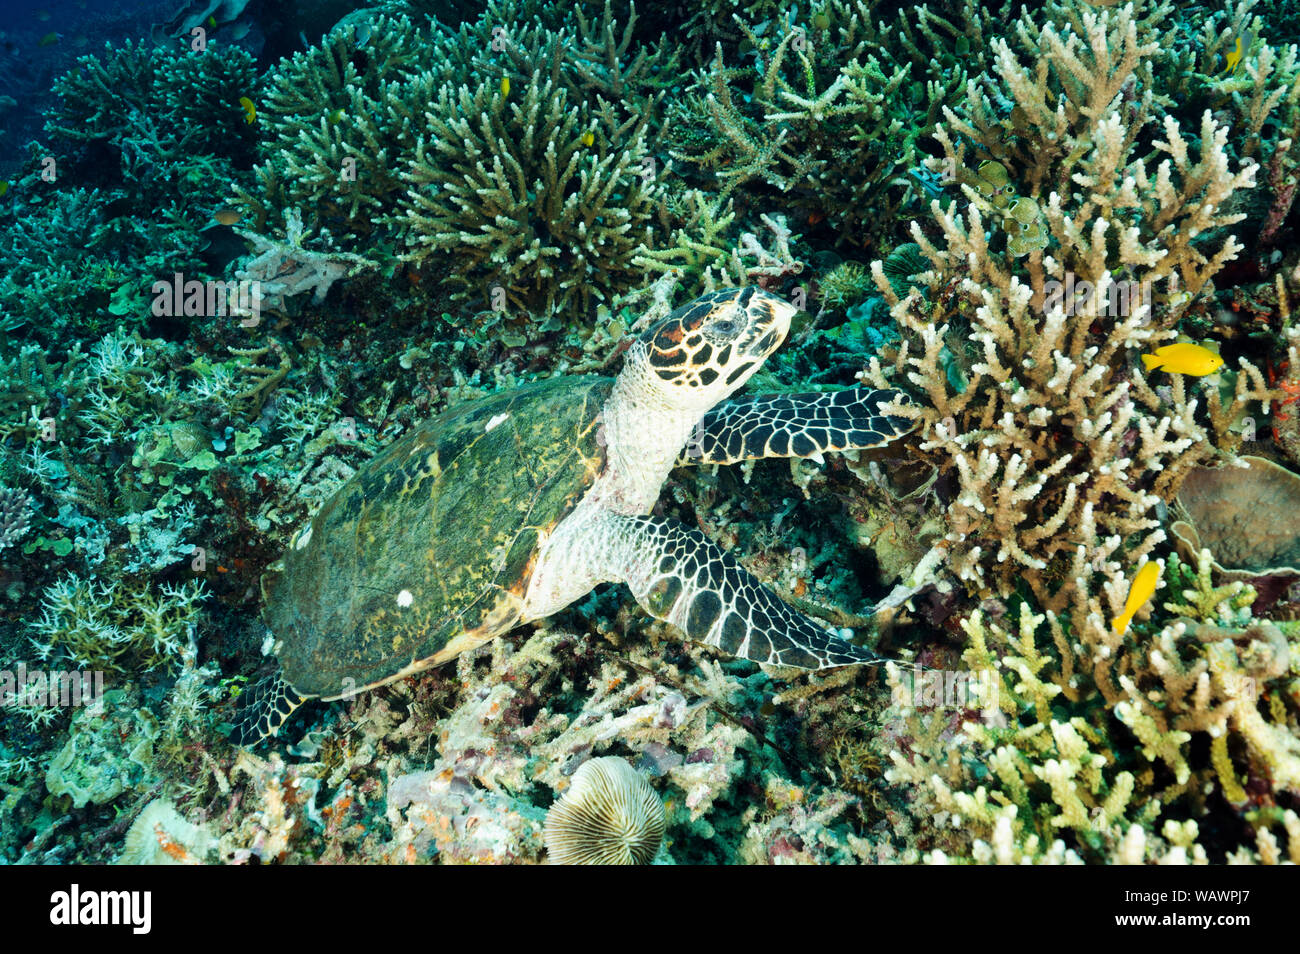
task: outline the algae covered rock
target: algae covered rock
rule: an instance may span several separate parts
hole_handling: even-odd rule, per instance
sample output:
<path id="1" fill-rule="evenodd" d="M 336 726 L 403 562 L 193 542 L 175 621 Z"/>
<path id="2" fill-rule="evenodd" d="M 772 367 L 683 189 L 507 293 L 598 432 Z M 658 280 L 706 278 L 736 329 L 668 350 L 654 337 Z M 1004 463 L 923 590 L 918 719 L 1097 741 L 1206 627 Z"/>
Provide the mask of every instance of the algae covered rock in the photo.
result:
<path id="1" fill-rule="evenodd" d="M 46 777 L 46 785 L 52 796 L 68 795 L 76 809 L 91 803 L 99 805 L 106 804 L 127 791 L 146 788 L 153 783 L 153 747 L 159 733 L 158 720 L 147 710 L 130 708 L 124 691 L 114 690 L 104 694 L 99 705 L 80 710 L 73 718 L 67 742 L 51 761 Z"/>

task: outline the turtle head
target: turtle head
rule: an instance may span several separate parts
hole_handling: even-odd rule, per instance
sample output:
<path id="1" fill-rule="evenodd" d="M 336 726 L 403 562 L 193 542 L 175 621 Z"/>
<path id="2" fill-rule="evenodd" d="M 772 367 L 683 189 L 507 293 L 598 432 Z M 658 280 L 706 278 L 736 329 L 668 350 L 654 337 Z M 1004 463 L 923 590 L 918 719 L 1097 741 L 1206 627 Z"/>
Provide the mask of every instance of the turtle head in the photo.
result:
<path id="1" fill-rule="evenodd" d="M 647 365 L 656 386 L 677 406 L 709 408 L 741 387 L 784 340 L 797 309 L 784 300 L 756 287 L 714 291 L 695 299 L 648 329 L 641 335 Z"/>

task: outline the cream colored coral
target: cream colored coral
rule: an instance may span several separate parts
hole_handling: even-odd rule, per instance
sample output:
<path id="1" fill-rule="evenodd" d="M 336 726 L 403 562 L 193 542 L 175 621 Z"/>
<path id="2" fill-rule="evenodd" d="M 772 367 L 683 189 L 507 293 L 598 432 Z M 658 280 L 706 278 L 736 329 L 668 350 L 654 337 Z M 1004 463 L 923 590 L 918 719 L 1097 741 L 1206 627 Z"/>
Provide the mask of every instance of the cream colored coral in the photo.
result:
<path id="1" fill-rule="evenodd" d="M 551 809 L 546 820 L 544 839 L 552 864 L 649 864 L 654 858 L 665 830 L 665 812 L 656 793 L 643 776 L 620 757 L 604 757 L 587 761 L 576 772 L 570 787 Z"/>
<path id="2" fill-rule="evenodd" d="M 180 815 L 169 801 L 161 798 L 152 801 L 143 809 L 127 833 L 123 852 L 116 863 L 123 865 L 155 865 L 202 864 L 216 845 L 216 839 L 206 825 L 193 824 Z"/>

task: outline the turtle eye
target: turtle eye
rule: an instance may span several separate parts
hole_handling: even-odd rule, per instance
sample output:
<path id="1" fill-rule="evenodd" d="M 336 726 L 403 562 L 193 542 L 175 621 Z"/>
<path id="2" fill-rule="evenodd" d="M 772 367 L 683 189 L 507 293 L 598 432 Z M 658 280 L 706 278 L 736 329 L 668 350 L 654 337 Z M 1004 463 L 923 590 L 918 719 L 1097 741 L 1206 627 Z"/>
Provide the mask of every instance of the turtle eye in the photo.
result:
<path id="1" fill-rule="evenodd" d="M 723 319 L 713 324 L 711 330 L 721 335 L 729 337 L 735 334 L 739 328 L 733 319 Z"/>

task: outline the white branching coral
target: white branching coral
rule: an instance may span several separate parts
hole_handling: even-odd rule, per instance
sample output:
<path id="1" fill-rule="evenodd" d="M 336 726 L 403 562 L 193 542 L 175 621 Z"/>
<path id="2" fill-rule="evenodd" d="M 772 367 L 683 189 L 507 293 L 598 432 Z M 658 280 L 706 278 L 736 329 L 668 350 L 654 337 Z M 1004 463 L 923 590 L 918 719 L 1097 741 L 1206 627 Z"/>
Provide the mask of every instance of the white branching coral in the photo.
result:
<path id="1" fill-rule="evenodd" d="M 897 413 L 922 421 L 922 451 L 958 481 L 946 545 L 949 566 L 976 591 L 1006 596 L 1024 580 L 1044 607 L 1057 611 L 1069 603 L 1077 579 L 1115 571 L 1113 541 L 1127 541 L 1126 565 L 1145 557 L 1165 537 L 1155 513 L 1160 501 L 1170 501 L 1189 469 L 1236 445 L 1228 424 L 1248 401 L 1267 401 L 1272 395 L 1258 370 L 1243 360 L 1236 393 L 1228 409 L 1212 396 L 1206 415 L 1180 375 L 1171 375 L 1168 388 L 1155 389 L 1135 360 L 1138 352 L 1172 341 L 1179 316 L 1241 246 L 1222 230 L 1244 217 L 1229 210 L 1235 194 L 1254 185 L 1255 163 L 1230 168 L 1225 128 L 1206 111 L 1195 151 L 1172 116 L 1146 155 L 1138 154 L 1141 129 L 1155 120 L 1146 83 L 1154 41 L 1143 37 L 1130 7 L 1083 12 L 1071 31 L 1021 18 L 1016 45 L 999 39 L 991 92 L 1016 108 L 1006 120 L 974 82 L 963 115 L 950 111 L 936 133 L 967 202 L 930 206 L 943 240 L 933 243 L 915 222 L 912 235 L 933 268 L 917 277 L 927 285 L 900 299 L 876 261 L 872 276 L 906 334 L 893 362 L 894 377 L 917 388 L 923 398 Z M 1041 205 L 1050 245 L 1018 254 L 998 250 L 997 233 L 986 230 L 996 210 L 968 165 L 1000 165 L 1021 196 Z M 868 377 L 885 385 L 884 369 L 874 362 Z"/>
<path id="2" fill-rule="evenodd" d="M 237 279 L 256 281 L 263 304 L 271 308 L 283 308 L 285 299 L 309 291 L 313 293 L 312 302 L 322 303 L 334 282 L 376 267 L 376 263 L 359 255 L 337 251 L 321 251 L 304 248 L 303 243 L 307 236 L 300 210 L 293 207 L 286 215 L 287 240 L 270 239 L 254 232 L 235 230 L 253 244 L 254 255 L 236 275 Z M 332 243 L 327 231 L 323 230 L 320 241 L 327 246 Z"/>

